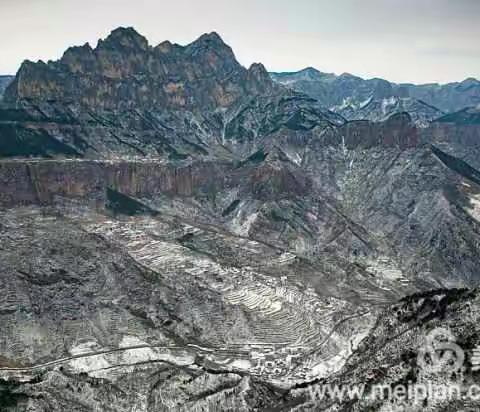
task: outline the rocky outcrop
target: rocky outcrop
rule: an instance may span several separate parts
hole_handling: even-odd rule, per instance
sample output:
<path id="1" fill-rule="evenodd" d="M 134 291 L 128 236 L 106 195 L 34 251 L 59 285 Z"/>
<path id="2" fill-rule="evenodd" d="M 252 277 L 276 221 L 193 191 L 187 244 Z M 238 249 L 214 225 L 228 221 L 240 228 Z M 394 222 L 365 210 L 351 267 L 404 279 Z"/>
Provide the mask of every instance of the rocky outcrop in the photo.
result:
<path id="1" fill-rule="evenodd" d="M 339 128 L 339 132 L 344 140 L 346 147 L 350 149 L 357 148 L 371 148 L 377 146 L 404 149 L 417 147 L 419 144 L 419 130 L 414 126 L 410 117 L 407 113 L 403 113 L 394 115 L 384 122 L 380 123 L 376 123 L 367 121 L 356 121 L 350 122 Z"/>
<path id="2" fill-rule="evenodd" d="M 12 207 L 24 205 L 53 205 L 56 198 L 67 198 L 81 201 L 86 204 L 93 203 L 105 204 L 106 189 L 111 188 L 124 194 L 136 197 L 153 197 L 160 194 L 168 194 L 192 197 L 206 191 L 217 177 L 222 175 L 222 165 L 211 163 L 198 163 L 173 165 L 154 161 L 127 161 L 113 162 L 91 161 L 14 161 L 0 162 L 0 181 L 3 189 L 0 195 L 0 206 L 5 207 Z M 217 180 L 218 187 L 222 187 L 222 180 Z"/>
<path id="3" fill-rule="evenodd" d="M 478 123 L 478 110 L 474 109 L 466 109 L 457 113 L 453 113 L 445 116 L 431 123 L 430 127 L 422 130 L 423 141 L 431 143 L 439 147 L 445 152 L 464 160 L 477 169 L 480 169 L 480 164 L 478 155 L 480 138 L 480 126 Z"/>

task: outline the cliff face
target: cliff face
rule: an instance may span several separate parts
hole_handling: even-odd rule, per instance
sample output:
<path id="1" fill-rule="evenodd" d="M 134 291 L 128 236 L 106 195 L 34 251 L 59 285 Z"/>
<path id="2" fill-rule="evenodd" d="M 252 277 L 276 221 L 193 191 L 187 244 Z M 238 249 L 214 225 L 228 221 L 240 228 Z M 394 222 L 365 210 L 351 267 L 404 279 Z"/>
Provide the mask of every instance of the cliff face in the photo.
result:
<path id="1" fill-rule="evenodd" d="M 200 193 L 214 180 L 216 176 L 221 175 L 222 166 L 210 163 L 196 163 L 176 166 L 152 161 L 136 162 L 121 161 L 117 162 L 87 161 L 51 161 L 47 162 L 29 161 L 0 162 L 0 181 L 3 189 L 0 195 L 0 204 L 4 207 L 10 207 L 24 205 L 53 205 L 56 198 L 68 198 L 86 203 L 93 202 L 104 206 L 107 187 L 135 197 L 153 197 L 162 193 L 181 196 L 193 196 Z"/>
<path id="2" fill-rule="evenodd" d="M 360 147 L 369 148 L 376 146 L 405 149 L 410 148 L 416 148 L 419 144 L 419 135 L 420 131 L 414 126 L 411 118 L 408 114 L 403 113 L 392 116 L 384 122 L 380 123 L 375 123 L 367 121 L 356 121 L 350 122 L 340 128 L 340 133 L 344 138 L 345 143 L 348 148 L 356 148 Z"/>

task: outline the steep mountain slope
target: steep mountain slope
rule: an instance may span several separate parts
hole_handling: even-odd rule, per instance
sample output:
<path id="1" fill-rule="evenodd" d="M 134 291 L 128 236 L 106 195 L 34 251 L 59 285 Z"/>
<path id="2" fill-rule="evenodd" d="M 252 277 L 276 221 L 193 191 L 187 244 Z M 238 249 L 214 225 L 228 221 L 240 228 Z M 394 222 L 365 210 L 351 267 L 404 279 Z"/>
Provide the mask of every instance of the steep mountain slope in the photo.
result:
<path id="1" fill-rule="evenodd" d="M 277 82 L 298 91 L 305 93 L 318 100 L 320 103 L 350 120 L 363 119 L 374 120 L 381 120 L 392 114 L 404 111 L 409 113 L 415 121 L 422 125 L 431 120 L 441 117 L 443 113 L 458 111 L 469 106 L 477 106 L 480 102 L 480 82 L 475 79 L 467 79 L 460 83 L 416 85 L 410 84 L 398 84 L 375 78 L 366 80 L 346 73 L 338 76 L 333 74 L 323 73 L 313 68 L 308 68 L 298 72 L 288 73 L 271 73 L 271 77 Z"/>
<path id="2" fill-rule="evenodd" d="M 342 370 L 330 377 L 300 387 L 290 393 L 283 408 L 278 407 L 278 411 L 368 411 L 372 410 L 391 411 L 405 410 L 412 411 L 476 411 L 480 407 L 477 392 L 479 382 L 478 369 L 479 307 L 478 290 L 438 290 L 403 299 L 380 316 L 369 337 L 364 340 Z M 441 357 L 442 351 L 450 355 Z M 333 388 L 338 388 L 339 392 L 333 392 Z"/>
<path id="3" fill-rule="evenodd" d="M 458 112 L 449 114 L 442 117 L 431 123 L 430 127 L 423 131 L 424 141 L 433 142 L 439 148 L 445 152 L 464 161 L 476 169 L 480 171 L 480 163 L 478 153 L 480 149 L 480 129 L 478 121 L 478 108 L 467 108 Z"/>
<path id="4" fill-rule="evenodd" d="M 466 108 L 457 112 L 448 114 L 436 120 L 439 122 L 442 123 L 452 123 L 466 125 L 480 125 L 480 106 Z"/>

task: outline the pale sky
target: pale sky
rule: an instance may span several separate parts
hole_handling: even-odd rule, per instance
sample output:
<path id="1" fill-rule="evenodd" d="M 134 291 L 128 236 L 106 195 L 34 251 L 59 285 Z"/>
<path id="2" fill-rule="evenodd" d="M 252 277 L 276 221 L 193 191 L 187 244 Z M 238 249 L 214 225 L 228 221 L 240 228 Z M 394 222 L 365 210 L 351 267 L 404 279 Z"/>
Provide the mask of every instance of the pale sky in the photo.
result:
<path id="1" fill-rule="evenodd" d="M 187 44 L 206 32 L 217 31 L 233 49 L 239 61 L 247 66 L 254 62 L 261 62 L 271 71 L 293 71 L 312 66 L 322 71 L 338 73 L 349 72 L 366 78 L 381 77 L 392 81 L 421 83 L 458 81 L 470 77 L 480 78 L 480 0 L 168 0 L 0 0 L 0 74 L 14 74 L 23 60 L 46 60 L 59 58 L 67 47 L 88 42 L 93 46 L 117 26 L 132 26 L 154 45 L 166 39 L 181 44 Z"/>

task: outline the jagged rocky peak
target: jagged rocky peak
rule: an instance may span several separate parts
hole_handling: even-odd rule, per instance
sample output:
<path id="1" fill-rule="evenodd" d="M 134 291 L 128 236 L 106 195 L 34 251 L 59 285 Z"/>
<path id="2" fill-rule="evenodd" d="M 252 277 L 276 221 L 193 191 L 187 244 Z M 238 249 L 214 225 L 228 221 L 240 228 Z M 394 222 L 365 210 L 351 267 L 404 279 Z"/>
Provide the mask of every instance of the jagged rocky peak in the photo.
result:
<path id="1" fill-rule="evenodd" d="M 127 28 L 121 27 L 112 31 L 110 35 L 104 40 L 99 40 L 97 48 L 118 48 L 122 49 L 126 48 L 133 49 L 138 49 L 146 51 L 149 47 L 148 40 L 143 36 L 138 33 L 134 28 L 130 27 Z"/>
<path id="2" fill-rule="evenodd" d="M 23 99 L 42 101 L 46 100 L 77 104 L 91 109 L 146 108 L 199 108 L 204 109 L 229 106 L 250 93 L 264 93 L 275 88 L 263 66 L 253 66 L 249 71 L 239 64 L 231 48 L 214 32 L 203 35 L 193 42 L 185 46 L 164 42 L 152 48 L 146 39 L 132 28 L 117 28 L 104 40 L 99 40 L 97 47 L 93 49 L 88 45 L 69 48 L 59 61 L 44 63 L 24 62 L 18 72 L 16 80 L 6 93 L 6 102 L 17 102 Z"/>
<path id="3" fill-rule="evenodd" d="M 325 74 L 316 69 L 312 67 L 308 67 L 298 72 L 308 77 L 315 78 L 320 77 Z"/>
<path id="4" fill-rule="evenodd" d="M 225 43 L 218 33 L 214 32 L 206 33 L 202 35 L 195 41 L 185 47 L 186 53 L 192 56 L 202 56 L 202 54 L 212 59 L 213 55 L 220 57 L 225 61 L 235 65 L 239 65 L 233 52 L 232 48 Z"/>
<path id="5" fill-rule="evenodd" d="M 259 93 L 267 93 L 273 90 L 275 86 L 268 72 L 263 64 L 259 63 L 253 63 L 248 70 L 248 80 L 249 86 Z"/>
<path id="6" fill-rule="evenodd" d="M 225 46 L 228 47 L 224 42 L 220 35 L 216 32 L 214 31 L 212 32 L 203 34 L 193 43 L 199 44 L 203 43 L 204 44 L 223 47 Z"/>
<path id="7" fill-rule="evenodd" d="M 268 73 L 264 65 L 260 63 L 253 63 L 249 68 L 249 72 L 254 76 L 258 78 L 262 78 L 265 79 L 269 77 Z"/>

